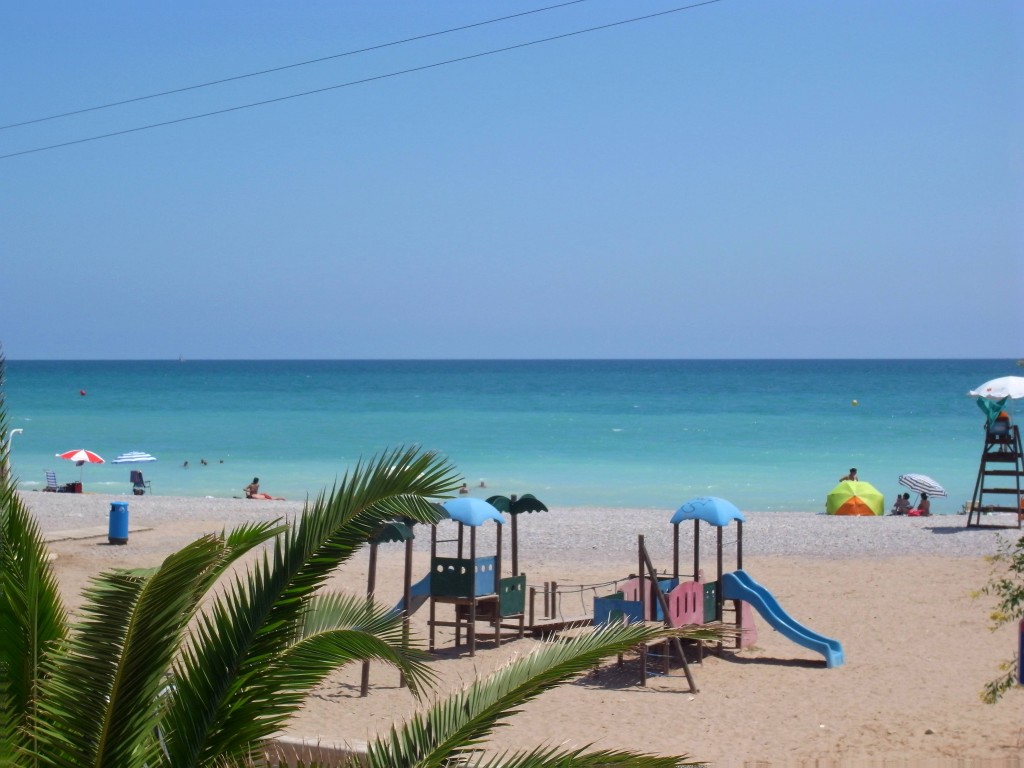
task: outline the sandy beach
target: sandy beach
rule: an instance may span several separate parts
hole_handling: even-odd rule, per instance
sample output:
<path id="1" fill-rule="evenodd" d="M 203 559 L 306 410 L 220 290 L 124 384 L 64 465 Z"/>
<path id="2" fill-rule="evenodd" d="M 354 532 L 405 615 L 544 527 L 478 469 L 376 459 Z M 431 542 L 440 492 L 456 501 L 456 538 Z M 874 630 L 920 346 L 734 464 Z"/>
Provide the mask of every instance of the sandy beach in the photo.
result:
<path id="1" fill-rule="evenodd" d="M 843 644 L 845 665 L 827 670 L 821 657 L 787 640 L 757 617 L 758 640 L 754 648 L 709 655 L 692 667 L 700 693 L 690 693 L 680 670 L 639 687 L 635 660 L 619 669 L 612 658 L 599 671 L 539 698 L 495 735 L 496 749 L 543 743 L 634 749 L 691 756 L 718 766 L 845 765 L 1020 765 L 1024 747 L 1023 692 L 1015 690 L 994 707 L 980 702 L 979 692 L 1017 648 L 1014 627 L 989 632 L 990 599 L 971 596 L 990 579 L 991 566 L 984 558 L 995 551 L 999 538 L 1016 539 L 1017 530 L 966 529 L 964 517 L 900 518 L 838 518 L 802 513 L 749 513 L 744 530 L 744 566 L 797 621 Z M 215 499 L 26 493 L 22 495 L 48 537 L 56 571 L 69 606 L 74 607 L 88 578 L 102 569 L 157 564 L 164 555 L 201 534 L 250 520 L 298 514 L 301 503 Z M 659 570 L 671 569 L 671 510 L 554 509 L 520 518 L 520 566 L 531 586 L 554 580 L 564 587 L 584 584 L 560 607 L 564 616 L 579 616 L 614 581 L 636 571 L 637 536 L 642 534 Z M 332 743 L 365 741 L 418 706 L 390 669 L 373 668 L 370 696 L 359 698 L 359 668 L 338 671 L 320 687 L 287 731 L 289 736 Z M 443 693 L 517 655 L 528 653 L 539 641 L 525 638 L 500 645 L 480 641 L 476 656 L 452 648 L 451 636 L 439 631 L 435 669 Z M 392 605 L 401 595 L 402 549 L 396 545 L 380 547 L 376 596 Z M 129 501 L 131 532 L 126 546 L 107 544 L 106 521 L 112 500 Z M 334 588 L 365 593 L 368 553 L 363 552 L 331 581 Z M 427 572 L 429 536 L 416 542 L 414 578 Z M 702 542 L 704 573 L 714 574 L 713 539 Z M 413 616 L 413 626 L 426 643 L 426 607 Z M 735 528 L 725 531 L 726 553 L 733 553 Z"/>

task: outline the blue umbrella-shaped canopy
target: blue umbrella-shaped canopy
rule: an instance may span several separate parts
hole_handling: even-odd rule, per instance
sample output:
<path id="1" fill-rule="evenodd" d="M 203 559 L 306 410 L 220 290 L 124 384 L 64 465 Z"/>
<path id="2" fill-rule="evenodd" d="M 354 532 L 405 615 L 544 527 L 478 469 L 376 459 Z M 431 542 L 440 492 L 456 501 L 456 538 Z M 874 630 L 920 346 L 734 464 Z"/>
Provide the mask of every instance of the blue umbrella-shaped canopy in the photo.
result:
<path id="1" fill-rule="evenodd" d="M 686 502 L 676 511 L 671 520 L 672 525 L 688 520 L 700 520 L 719 527 L 726 527 L 733 519 L 745 523 L 745 518 L 742 512 L 729 501 L 716 497 L 709 496 L 695 498 Z"/>
<path id="2" fill-rule="evenodd" d="M 481 499 L 470 497 L 447 500 L 442 505 L 452 519 L 463 524 L 476 527 L 481 525 L 488 520 L 493 520 L 500 525 L 504 524 L 504 518 L 494 506 Z"/>

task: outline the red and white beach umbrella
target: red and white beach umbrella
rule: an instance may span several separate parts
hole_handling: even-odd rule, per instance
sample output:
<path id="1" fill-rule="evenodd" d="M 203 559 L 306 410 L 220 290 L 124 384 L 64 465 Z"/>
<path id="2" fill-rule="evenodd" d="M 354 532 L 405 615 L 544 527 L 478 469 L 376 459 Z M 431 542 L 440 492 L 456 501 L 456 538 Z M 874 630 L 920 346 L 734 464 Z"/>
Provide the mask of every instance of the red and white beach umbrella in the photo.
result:
<path id="1" fill-rule="evenodd" d="M 100 464 L 104 463 L 104 459 L 94 452 L 84 449 L 77 449 L 55 454 L 56 457 L 75 462 L 79 466 L 86 463 L 93 463 Z"/>
<path id="2" fill-rule="evenodd" d="M 84 449 L 77 449 L 55 454 L 58 457 L 70 461 L 75 462 L 76 466 L 82 467 L 86 464 L 100 464 L 104 463 L 104 459 L 94 452 Z M 80 482 L 83 474 L 80 471 Z"/>

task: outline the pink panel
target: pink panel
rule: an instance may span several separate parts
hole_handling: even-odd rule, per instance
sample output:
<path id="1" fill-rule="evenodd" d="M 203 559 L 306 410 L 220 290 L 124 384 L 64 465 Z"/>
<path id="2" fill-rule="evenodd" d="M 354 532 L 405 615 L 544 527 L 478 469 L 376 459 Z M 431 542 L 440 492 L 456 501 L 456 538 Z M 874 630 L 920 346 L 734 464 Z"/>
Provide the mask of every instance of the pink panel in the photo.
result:
<path id="1" fill-rule="evenodd" d="M 686 581 L 679 585 L 669 593 L 668 598 L 670 619 L 673 626 L 680 626 L 692 624 L 703 624 L 703 582 Z"/>

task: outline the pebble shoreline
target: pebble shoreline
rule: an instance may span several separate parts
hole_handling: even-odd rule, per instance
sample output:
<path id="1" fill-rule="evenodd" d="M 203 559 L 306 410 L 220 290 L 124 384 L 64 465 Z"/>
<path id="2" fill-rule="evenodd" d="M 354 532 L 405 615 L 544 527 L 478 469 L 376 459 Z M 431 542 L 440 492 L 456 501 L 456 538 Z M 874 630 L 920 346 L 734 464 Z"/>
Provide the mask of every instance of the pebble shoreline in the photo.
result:
<path id="1" fill-rule="evenodd" d="M 757 555 L 844 558 L 928 555 L 951 557 L 978 557 L 995 553 L 1000 539 L 1015 541 L 1022 533 L 1014 527 L 992 528 L 967 528 L 965 516 L 949 515 L 920 518 L 896 517 L 840 517 L 798 512 L 745 512 L 743 555 Z M 218 530 L 242 521 L 293 517 L 301 512 L 304 502 L 210 498 L 21 492 L 21 497 L 36 518 L 43 533 L 107 525 L 111 501 L 128 501 L 131 524 L 159 531 L 162 525 L 185 525 L 202 530 Z M 596 553 L 627 552 L 635 547 L 638 534 L 643 534 L 652 548 L 671 546 L 672 527 L 668 522 L 674 510 L 599 508 L 554 508 L 550 512 L 522 515 L 518 522 L 520 548 L 534 557 L 565 559 L 593 559 Z M 715 544 L 714 528 L 702 526 L 702 552 L 712 552 Z M 723 536 L 728 548 L 735 544 L 736 525 L 727 527 Z M 992 523 L 1015 526 L 1012 515 L 993 515 Z M 680 526 L 682 541 L 690 542 L 693 528 L 687 523 Z M 485 530 L 480 541 L 488 540 Z"/>

